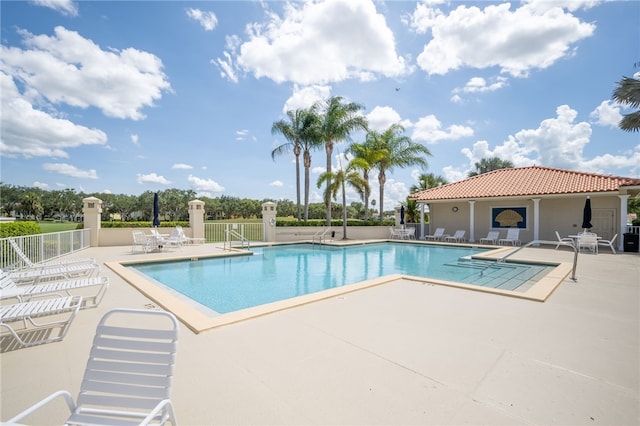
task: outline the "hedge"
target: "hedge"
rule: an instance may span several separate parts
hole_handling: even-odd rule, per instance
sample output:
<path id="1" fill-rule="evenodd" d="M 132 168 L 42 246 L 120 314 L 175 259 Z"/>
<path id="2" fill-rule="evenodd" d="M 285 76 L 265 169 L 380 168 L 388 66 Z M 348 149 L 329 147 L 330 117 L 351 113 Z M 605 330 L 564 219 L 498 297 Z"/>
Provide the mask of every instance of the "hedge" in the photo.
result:
<path id="1" fill-rule="evenodd" d="M 19 236 L 41 234 L 41 229 L 39 224 L 35 222 L 25 221 L 18 221 L 14 222 L 0 223 L 0 238 L 3 238 Z"/>

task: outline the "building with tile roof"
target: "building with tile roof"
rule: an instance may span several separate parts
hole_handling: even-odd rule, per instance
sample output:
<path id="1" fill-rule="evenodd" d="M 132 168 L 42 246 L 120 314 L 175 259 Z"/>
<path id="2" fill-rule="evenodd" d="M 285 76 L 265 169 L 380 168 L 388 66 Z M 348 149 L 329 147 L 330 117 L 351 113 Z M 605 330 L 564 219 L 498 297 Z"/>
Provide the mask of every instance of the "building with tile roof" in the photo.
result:
<path id="1" fill-rule="evenodd" d="M 476 242 L 490 231 L 501 231 L 501 239 L 506 233 L 506 228 L 519 227 L 522 242 L 537 240 L 556 240 L 555 230 L 564 236 L 581 232 L 582 218 L 586 198 L 590 198 L 592 213 L 591 230 L 607 240 L 618 234 L 617 243 L 622 250 L 622 235 L 627 231 L 627 202 L 630 197 L 640 197 L 640 179 L 596 174 L 537 166 L 517 168 L 500 169 L 463 180 L 412 194 L 408 198 L 429 209 L 431 228 L 444 227 L 450 235 L 457 229 L 466 229 L 469 242 Z"/>

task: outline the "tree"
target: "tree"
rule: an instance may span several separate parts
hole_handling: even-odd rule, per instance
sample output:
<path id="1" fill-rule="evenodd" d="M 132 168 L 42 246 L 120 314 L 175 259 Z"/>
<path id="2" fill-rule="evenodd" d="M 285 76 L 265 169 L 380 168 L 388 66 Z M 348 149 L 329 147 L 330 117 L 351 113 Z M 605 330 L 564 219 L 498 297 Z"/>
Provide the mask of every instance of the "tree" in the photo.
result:
<path id="1" fill-rule="evenodd" d="M 311 111 L 302 109 L 292 110 L 287 111 L 288 120 L 280 120 L 274 123 L 271 130 L 272 134 L 281 134 L 288 142 L 277 147 L 271 152 L 272 160 L 278 155 L 281 155 L 293 151 L 295 159 L 296 177 L 296 193 L 297 219 L 301 221 L 300 182 L 300 163 L 299 158 L 305 143 L 308 145 L 310 127 L 314 124 L 316 117 Z"/>
<path id="2" fill-rule="evenodd" d="M 432 173 L 427 174 L 421 174 L 418 179 L 418 184 L 415 184 L 410 187 L 410 193 L 414 193 L 426 190 L 432 188 L 440 186 L 449 183 L 445 178 L 441 176 L 437 176 Z"/>
<path id="3" fill-rule="evenodd" d="M 398 124 L 394 124 L 383 132 L 370 131 L 367 135 L 368 143 L 372 144 L 374 150 L 378 151 L 379 156 L 374 166 L 378 171 L 379 195 L 379 204 L 380 220 L 384 220 L 384 186 L 386 183 L 386 173 L 391 171 L 396 167 L 406 167 L 416 165 L 427 167 L 427 162 L 424 156 L 431 155 L 430 151 L 423 145 L 412 141 L 410 137 L 403 135 L 404 127 Z"/>
<path id="4" fill-rule="evenodd" d="M 347 151 L 354 155 L 354 159 L 351 160 L 351 163 L 354 168 L 361 171 L 363 179 L 367 182 L 369 182 L 369 174 L 374 165 L 380 160 L 382 155 L 385 155 L 380 151 L 376 150 L 374 144 L 365 142 L 366 143 L 355 143 L 351 144 Z M 363 195 L 364 207 L 364 220 L 368 220 L 369 216 L 369 204 L 370 190 L 368 184 Z"/>
<path id="5" fill-rule="evenodd" d="M 512 162 L 508 160 L 503 160 L 497 157 L 492 157 L 488 158 L 484 158 L 479 162 L 475 163 L 475 170 L 468 173 L 468 177 L 472 177 L 481 174 L 500 169 L 513 168 L 514 166 Z"/>
<path id="6" fill-rule="evenodd" d="M 627 77 L 623 77 L 623 79 L 618 82 L 613 94 L 613 100 L 621 104 L 626 105 L 632 108 L 640 108 L 640 79 Z M 625 114 L 619 123 L 620 130 L 631 132 L 640 131 L 640 110 L 627 114 Z"/>
<path id="7" fill-rule="evenodd" d="M 43 211 L 41 200 L 41 196 L 34 191 L 30 191 L 24 195 L 21 205 L 22 212 L 28 217 L 33 216 L 34 220 L 38 221 L 38 216 L 42 215 Z"/>
<path id="8" fill-rule="evenodd" d="M 351 133 L 357 130 L 367 131 L 367 123 L 366 118 L 358 113 L 365 107 L 356 103 L 344 103 L 343 98 L 339 96 L 331 97 L 325 104 L 320 116 L 319 133 L 325 148 L 326 156 L 326 184 L 327 188 L 331 187 L 332 173 L 332 160 L 334 144 L 349 139 Z M 329 198 L 326 211 L 327 227 L 331 225 L 331 201 Z M 317 103 L 314 108 L 320 108 Z"/>
<path id="9" fill-rule="evenodd" d="M 347 239 L 347 215 L 346 192 L 346 185 L 348 184 L 355 189 L 358 193 L 362 194 L 368 186 L 368 181 L 365 181 L 362 177 L 353 167 L 350 163 L 347 167 L 336 172 L 325 172 L 321 174 L 317 183 L 319 189 L 323 183 L 328 182 L 325 191 L 325 200 L 337 197 L 338 192 L 341 191 L 342 199 L 342 209 L 343 239 Z M 330 201 L 326 204 L 330 205 Z"/>

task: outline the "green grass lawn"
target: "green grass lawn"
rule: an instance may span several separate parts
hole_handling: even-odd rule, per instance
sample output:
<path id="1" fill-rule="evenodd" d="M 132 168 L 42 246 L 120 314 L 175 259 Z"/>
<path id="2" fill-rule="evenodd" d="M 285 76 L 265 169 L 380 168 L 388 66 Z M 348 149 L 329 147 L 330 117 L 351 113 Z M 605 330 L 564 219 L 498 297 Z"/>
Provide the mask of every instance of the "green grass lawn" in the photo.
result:
<path id="1" fill-rule="evenodd" d="M 50 233 L 66 231 L 75 230 L 78 224 L 74 222 L 41 222 L 39 223 L 42 233 Z"/>

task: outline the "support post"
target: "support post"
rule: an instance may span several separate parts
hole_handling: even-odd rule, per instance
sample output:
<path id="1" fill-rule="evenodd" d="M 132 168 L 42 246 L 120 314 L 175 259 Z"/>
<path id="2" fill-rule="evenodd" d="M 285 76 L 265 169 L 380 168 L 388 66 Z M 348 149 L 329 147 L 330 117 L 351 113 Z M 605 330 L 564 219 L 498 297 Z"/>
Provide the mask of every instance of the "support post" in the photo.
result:
<path id="1" fill-rule="evenodd" d="M 84 229 L 90 229 L 90 247 L 99 247 L 99 239 L 101 224 L 102 202 L 103 201 L 95 197 L 88 197 L 81 200 L 83 201 Z"/>

